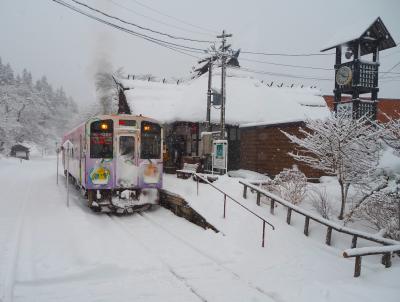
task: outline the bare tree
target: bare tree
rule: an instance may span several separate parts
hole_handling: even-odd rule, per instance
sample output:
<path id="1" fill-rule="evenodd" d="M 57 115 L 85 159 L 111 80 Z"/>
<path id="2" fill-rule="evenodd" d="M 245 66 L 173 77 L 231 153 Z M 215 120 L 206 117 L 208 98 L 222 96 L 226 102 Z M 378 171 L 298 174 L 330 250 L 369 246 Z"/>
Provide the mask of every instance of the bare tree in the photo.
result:
<path id="1" fill-rule="evenodd" d="M 103 114 L 116 113 L 117 109 L 117 102 L 119 91 L 118 86 L 112 77 L 114 76 L 118 78 L 123 78 L 123 71 L 122 67 L 113 72 L 112 70 L 108 70 L 98 71 L 95 75 L 95 82 L 96 90 L 99 96 L 99 100 L 103 110 Z"/>
<path id="2" fill-rule="evenodd" d="M 328 198 L 328 195 L 326 191 L 326 188 L 322 188 L 320 189 L 316 187 L 312 187 L 312 188 L 309 193 L 309 196 L 311 200 L 313 208 L 324 218 L 326 219 L 330 219 L 331 209 Z"/>
<path id="3" fill-rule="evenodd" d="M 300 147 L 296 153 L 288 153 L 295 159 L 308 165 L 313 168 L 324 171 L 326 174 L 336 176 L 340 186 L 341 192 L 341 204 L 340 213 L 338 219 L 342 220 L 344 218 L 345 208 L 349 187 L 352 185 L 361 185 L 369 182 L 376 169 L 378 163 L 380 146 L 378 138 L 379 133 L 374 125 L 365 117 L 358 119 L 352 119 L 344 114 L 335 116 L 333 115 L 325 120 L 314 120 L 310 119 L 306 120 L 306 124 L 307 130 L 300 128 L 302 137 L 295 136 L 282 131 L 291 141 Z"/>

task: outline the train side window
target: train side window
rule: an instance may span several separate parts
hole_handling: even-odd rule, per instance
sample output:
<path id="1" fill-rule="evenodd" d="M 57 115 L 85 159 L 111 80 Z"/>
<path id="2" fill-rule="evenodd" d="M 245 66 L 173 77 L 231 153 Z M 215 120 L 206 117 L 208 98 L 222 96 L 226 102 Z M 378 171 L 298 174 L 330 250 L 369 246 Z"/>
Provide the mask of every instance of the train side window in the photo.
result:
<path id="1" fill-rule="evenodd" d="M 161 128 L 158 124 L 146 121 L 143 121 L 141 127 L 141 159 L 157 159 L 161 158 Z"/>
<path id="2" fill-rule="evenodd" d="M 91 123 L 90 130 L 90 158 L 113 158 L 113 120 L 102 120 L 96 121 Z"/>

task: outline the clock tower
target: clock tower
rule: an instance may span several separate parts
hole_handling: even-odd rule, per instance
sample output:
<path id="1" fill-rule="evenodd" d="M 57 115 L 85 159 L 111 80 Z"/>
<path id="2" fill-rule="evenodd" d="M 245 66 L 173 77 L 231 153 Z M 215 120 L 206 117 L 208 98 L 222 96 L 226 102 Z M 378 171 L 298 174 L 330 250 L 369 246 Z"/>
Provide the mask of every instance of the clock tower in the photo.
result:
<path id="1" fill-rule="evenodd" d="M 353 118 L 359 118 L 364 115 L 366 115 L 375 120 L 377 115 L 379 65 L 379 52 L 396 46 L 395 42 L 383 23 L 379 16 L 368 28 L 362 28 L 354 35 L 351 38 L 339 39 L 340 43 L 336 43 L 320 51 L 323 52 L 332 49 L 336 49 L 335 74 L 334 103 L 334 108 L 335 112 L 346 111 L 352 114 Z M 351 96 L 347 101 L 342 100 L 342 94 Z M 342 62 L 343 51 L 348 62 Z M 370 94 L 361 98 L 359 98 L 365 94 Z"/>

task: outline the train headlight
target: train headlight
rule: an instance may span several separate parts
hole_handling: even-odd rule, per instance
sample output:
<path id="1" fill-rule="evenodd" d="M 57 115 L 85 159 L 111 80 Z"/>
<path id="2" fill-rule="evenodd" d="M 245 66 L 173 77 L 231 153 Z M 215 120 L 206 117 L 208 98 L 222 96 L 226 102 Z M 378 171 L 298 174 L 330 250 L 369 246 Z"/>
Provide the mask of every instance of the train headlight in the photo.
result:
<path id="1" fill-rule="evenodd" d="M 106 123 L 102 123 L 100 126 L 101 129 L 104 130 L 108 130 L 108 124 Z"/>
<path id="2" fill-rule="evenodd" d="M 143 128 L 144 131 L 150 131 L 151 127 L 149 125 L 145 125 Z"/>

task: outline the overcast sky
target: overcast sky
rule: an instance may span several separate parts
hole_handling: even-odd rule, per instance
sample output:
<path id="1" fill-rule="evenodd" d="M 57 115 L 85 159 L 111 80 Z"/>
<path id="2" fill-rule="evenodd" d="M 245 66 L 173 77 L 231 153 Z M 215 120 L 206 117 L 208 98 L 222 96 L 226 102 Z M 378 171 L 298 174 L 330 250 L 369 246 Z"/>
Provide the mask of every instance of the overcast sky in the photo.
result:
<path id="1" fill-rule="evenodd" d="M 400 0 L 383 0 L 287 1 L 248 0 L 244 1 L 212 0 L 80 0 L 85 3 L 128 21 L 160 31 L 194 39 L 216 39 L 211 31 L 220 32 L 225 29 L 234 36 L 229 40 L 234 47 L 249 51 L 276 53 L 317 53 L 339 32 L 344 30 L 353 31 L 352 27 L 344 24 L 364 22 L 366 27 L 379 15 L 397 43 L 400 43 Z M 108 60 L 115 68 L 123 67 L 125 72 L 130 74 L 149 73 L 162 77 L 183 77 L 188 75 L 196 59 L 170 50 L 96 22 L 72 11 L 50 0 L 0 0 L 0 53 L 3 63 L 9 62 L 19 74 L 24 67 L 32 72 L 35 79 L 45 74 L 53 85 L 62 86 L 80 104 L 92 103 L 95 99 L 93 75 L 100 66 L 101 60 Z M 332 68 L 334 62 L 334 56 L 316 57 L 262 57 L 242 54 L 240 57 L 278 63 Z M 286 68 L 242 60 L 240 65 L 259 70 L 292 74 L 308 77 L 333 78 L 333 71 Z M 317 85 L 325 93 L 332 94 L 333 81 L 304 80 L 264 75 L 248 74 L 260 79 L 291 84 Z M 386 71 L 400 61 L 400 46 L 381 52 L 381 71 Z M 400 78 L 381 83 L 379 96 L 400 98 Z M 203 48 L 208 44 L 179 41 L 177 43 Z M 188 22 L 182 23 L 164 14 Z M 400 72 L 400 65 L 393 72 Z M 71 0 L 63 0 L 76 6 Z M 159 10 L 163 15 L 149 8 Z M 158 38 L 166 38 L 152 34 Z"/>

